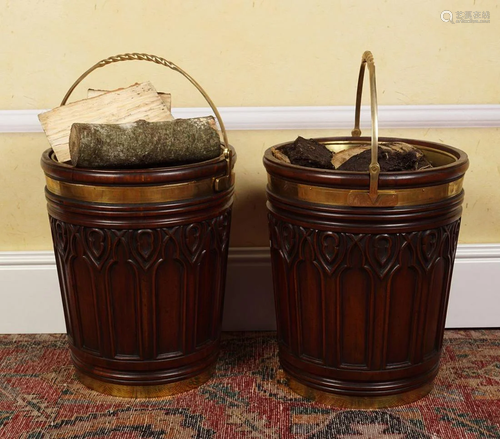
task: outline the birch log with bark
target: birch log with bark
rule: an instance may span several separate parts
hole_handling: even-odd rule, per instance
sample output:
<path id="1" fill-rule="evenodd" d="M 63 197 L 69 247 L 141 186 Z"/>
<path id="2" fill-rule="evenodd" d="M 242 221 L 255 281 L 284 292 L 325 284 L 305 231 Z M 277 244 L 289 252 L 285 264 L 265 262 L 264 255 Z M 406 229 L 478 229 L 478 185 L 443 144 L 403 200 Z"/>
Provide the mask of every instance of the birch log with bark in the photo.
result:
<path id="1" fill-rule="evenodd" d="M 143 119 L 152 122 L 172 120 L 172 115 L 151 83 L 146 82 L 137 85 L 103 94 L 92 98 L 73 102 L 42 113 L 38 116 L 48 140 L 56 155 L 58 161 L 63 162 L 70 159 L 70 153 L 68 145 L 68 141 L 72 124 L 76 122 L 80 123 L 123 124 Z"/>
<path id="2" fill-rule="evenodd" d="M 77 167 L 94 168 L 133 168 L 183 164 L 207 160 L 219 156 L 221 149 L 220 137 L 215 128 L 215 121 L 213 117 L 206 117 L 158 122 L 147 122 L 143 120 L 125 124 L 98 124 L 76 123 L 72 125 L 69 143 L 72 164 Z"/>

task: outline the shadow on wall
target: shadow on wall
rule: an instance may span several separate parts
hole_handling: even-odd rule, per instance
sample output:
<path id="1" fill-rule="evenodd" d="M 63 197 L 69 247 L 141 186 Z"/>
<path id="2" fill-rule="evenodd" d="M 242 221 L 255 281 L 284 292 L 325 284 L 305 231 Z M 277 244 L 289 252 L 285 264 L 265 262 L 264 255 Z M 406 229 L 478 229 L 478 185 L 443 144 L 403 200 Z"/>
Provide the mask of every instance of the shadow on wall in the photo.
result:
<path id="1" fill-rule="evenodd" d="M 256 186 L 245 189 L 239 185 L 237 180 L 231 227 L 230 247 L 269 247 L 269 237 L 266 201 L 266 183 L 261 186 Z"/>
<path id="2" fill-rule="evenodd" d="M 261 187 L 256 187 L 240 194 L 237 186 L 233 213 L 231 235 L 231 246 L 229 257 L 222 330 L 227 331 L 256 330 L 276 330 L 272 276 L 269 252 L 269 238 L 266 200 L 266 187 L 264 183 Z M 243 250 L 237 247 L 247 247 Z"/>
<path id="3" fill-rule="evenodd" d="M 267 253 L 261 252 L 253 257 L 253 261 L 248 262 L 248 253 L 241 262 L 234 251 L 230 256 L 228 267 L 224 305 L 222 331 L 246 331 L 251 330 L 255 331 L 276 330 L 276 325 L 271 264 Z"/>

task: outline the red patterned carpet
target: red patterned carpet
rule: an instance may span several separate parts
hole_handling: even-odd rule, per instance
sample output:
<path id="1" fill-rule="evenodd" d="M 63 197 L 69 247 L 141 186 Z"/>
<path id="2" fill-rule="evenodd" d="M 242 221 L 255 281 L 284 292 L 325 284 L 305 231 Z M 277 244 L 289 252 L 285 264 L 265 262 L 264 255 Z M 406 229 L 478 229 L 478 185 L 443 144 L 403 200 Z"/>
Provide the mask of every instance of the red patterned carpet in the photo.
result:
<path id="1" fill-rule="evenodd" d="M 75 380 L 64 335 L 0 335 L 0 437 L 33 439 L 60 438 L 84 439 L 89 438 L 137 439 L 142 438 L 225 438 L 346 439 L 369 438 L 395 439 L 406 438 L 500 438 L 500 330 L 446 331 L 441 368 L 432 393 L 418 402 L 398 408 L 374 411 L 342 410 L 310 402 L 297 396 L 288 389 L 277 359 L 277 347 L 274 333 L 226 333 L 215 377 L 198 389 L 176 397 L 148 400 L 132 400 L 103 396 L 87 389 Z"/>

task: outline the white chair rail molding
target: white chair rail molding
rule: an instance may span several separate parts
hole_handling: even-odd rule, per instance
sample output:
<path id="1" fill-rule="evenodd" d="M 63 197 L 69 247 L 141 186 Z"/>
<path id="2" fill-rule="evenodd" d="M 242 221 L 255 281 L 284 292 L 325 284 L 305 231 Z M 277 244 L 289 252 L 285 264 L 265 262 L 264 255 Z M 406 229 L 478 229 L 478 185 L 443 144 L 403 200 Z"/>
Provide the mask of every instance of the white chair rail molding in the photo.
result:
<path id="1" fill-rule="evenodd" d="M 221 107 L 219 110 L 227 130 L 281 130 L 292 129 L 296 130 L 321 129 L 347 129 L 352 128 L 354 117 L 354 106 L 297 106 L 287 107 Z M 379 128 L 477 128 L 498 127 L 500 120 L 500 105 L 490 104 L 482 105 L 401 105 L 379 106 Z M 38 119 L 38 114 L 46 110 L 0 110 L 0 133 L 33 132 L 43 132 Z M 206 108 L 178 108 L 171 111 L 176 118 L 188 118 L 204 116 L 211 112 Z M 370 122 L 369 107 L 363 106 L 361 113 L 362 128 L 368 127 Z"/>

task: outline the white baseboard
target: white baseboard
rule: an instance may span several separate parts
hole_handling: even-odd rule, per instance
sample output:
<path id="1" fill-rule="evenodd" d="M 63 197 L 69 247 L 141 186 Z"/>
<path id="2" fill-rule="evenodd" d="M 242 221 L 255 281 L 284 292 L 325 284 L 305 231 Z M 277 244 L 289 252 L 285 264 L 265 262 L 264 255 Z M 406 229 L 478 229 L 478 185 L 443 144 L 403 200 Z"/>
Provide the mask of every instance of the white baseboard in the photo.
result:
<path id="1" fill-rule="evenodd" d="M 0 252 L 0 333 L 56 333 L 65 332 L 65 328 L 54 256 L 49 250 L 40 252 Z M 446 326 L 450 328 L 481 327 L 500 327 L 500 244 L 479 244 L 475 245 L 459 245 L 457 254 Z M 274 304 L 269 250 L 265 248 L 232 248 L 229 255 L 223 326 L 223 330 L 275 330 Z"/>
<path id="2" fill-rule="evenodd" d="M 354 121 L 354 106 L 304 106 L 296 107 L 221 107 L 219 110 L 227 130 L 283 130 L 292 129 L 296 130 L 317 129 L 352 129 Z M 500 126 L 500 105 L 492 104 L 476 105 L 404 105 L 378 106 L 378 112 L 379 128 L 483 128 Z M 0 110 L 0 133 L 43 132 L 37 115 L 45 110 Z M 179 108 L 171 110 L 175 117 L 186 118 L 202 116 L 212 113 L 208 108 Z M 369 107 L 363 106 L 361 112 L 361 123 L 362 129 L 368 127 L 370 123 Z"/>

